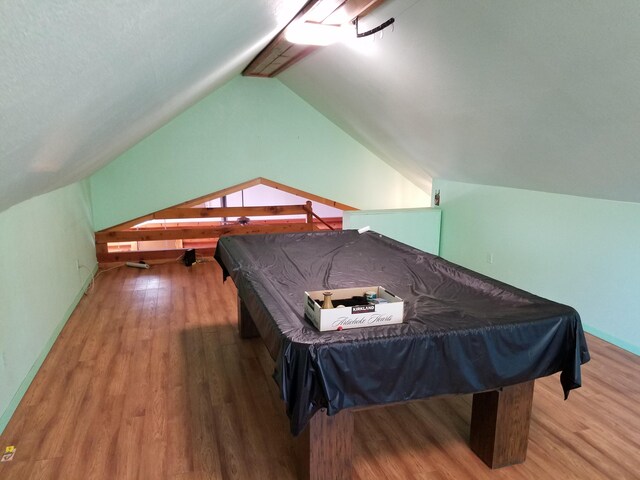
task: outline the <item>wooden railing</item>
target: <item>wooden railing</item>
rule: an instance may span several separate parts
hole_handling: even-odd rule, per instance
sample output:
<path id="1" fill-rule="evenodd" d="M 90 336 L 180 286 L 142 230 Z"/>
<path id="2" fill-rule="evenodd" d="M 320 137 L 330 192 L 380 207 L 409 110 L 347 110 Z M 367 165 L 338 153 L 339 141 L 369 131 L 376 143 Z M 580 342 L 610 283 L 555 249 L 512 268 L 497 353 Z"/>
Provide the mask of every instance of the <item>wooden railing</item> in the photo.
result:
<path id="1" fill-rule="evenodd" d="M 210 246 L 198 249 L 199 253 L 206 256 L 212 255 L 215 244 L 220 236 L 227 235 L 296 232 L 311 231 L 319 228 L 314 221 L 314 217 L 319 219 L 327 228 L 333 229 L 331 223 L 325 221 L 313 212 L 312 204 L 309 200 L 305 205 L 199 208 L 172 207 L 152 214 L 151 219 L 167 220 L 172 219 L 178 220 L 177 224 L 171 226 L 143 225 L 135 228 L 107 229 L 95 233 L 96 251 L 99 263 L 108 263 L 128 261 L 155 260 L 176 258 L 186 249 L 141 250 L 122 252 L 109 251 L 108 243 L 117 242 L 131 242 L 202 239 L 209 240 Z M 283 215 L 306 215 L 303 222 L 289 223 L 260 221 L 243 224 L 219 224 L 203 225 L 200 220 L 210 218 L 243 217 L 278 216 Z"/>

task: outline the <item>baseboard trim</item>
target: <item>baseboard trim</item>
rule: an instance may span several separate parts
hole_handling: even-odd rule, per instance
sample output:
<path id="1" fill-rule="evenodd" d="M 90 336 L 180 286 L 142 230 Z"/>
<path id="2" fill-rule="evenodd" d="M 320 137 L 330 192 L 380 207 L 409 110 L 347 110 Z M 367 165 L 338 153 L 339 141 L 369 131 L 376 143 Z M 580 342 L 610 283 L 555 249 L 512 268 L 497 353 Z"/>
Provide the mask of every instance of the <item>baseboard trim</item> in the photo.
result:
<path id="1" fill-rule="evenodd" d="M 97 263 L 94 268 L 84 281 L 83 285 L 67 310 L 38 357 L 21 383 L 18 389 L 7 407 L 0 417 L 0 434 L 2 434 L 7 425 L 43 363 L 59 335 L 86 291 L 89 287 L 93 278 L 99 269 Z"/>
<path id="2" fill-rule="evenodd" d="M 631 343 L 620 339 L 601 330 L 593 327 L 583 323 L 583 327 L 586 332 L 591 334 L 599 338 L 620 348 L 628 351 L 636 355 L 640 355 L 640 346 Z"/>

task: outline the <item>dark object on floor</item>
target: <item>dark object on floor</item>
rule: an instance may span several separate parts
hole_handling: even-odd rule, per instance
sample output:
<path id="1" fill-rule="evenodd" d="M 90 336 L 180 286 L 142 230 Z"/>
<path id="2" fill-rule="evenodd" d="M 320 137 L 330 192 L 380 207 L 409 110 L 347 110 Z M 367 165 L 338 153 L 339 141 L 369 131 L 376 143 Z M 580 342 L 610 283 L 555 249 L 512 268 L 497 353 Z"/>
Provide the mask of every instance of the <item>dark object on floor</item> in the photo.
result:
<path id="1" fill-rule="evenodd" d="M 193 264 L 196 263 L 196 254 L 195 249 L 189 249 L 187 250 L 186 250 L 183 257 L 183 261 L 185 265 L 185 266 L 189 267 Z"/>

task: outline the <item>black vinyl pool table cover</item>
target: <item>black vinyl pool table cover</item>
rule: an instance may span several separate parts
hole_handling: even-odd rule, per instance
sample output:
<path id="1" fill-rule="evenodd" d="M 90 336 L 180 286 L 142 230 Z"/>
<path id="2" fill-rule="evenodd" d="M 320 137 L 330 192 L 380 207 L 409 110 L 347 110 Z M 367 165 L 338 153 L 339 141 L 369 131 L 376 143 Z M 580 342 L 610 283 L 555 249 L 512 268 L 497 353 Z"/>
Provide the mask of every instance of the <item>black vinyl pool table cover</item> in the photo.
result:
<path id="1" fill-rule="evenodd" d="M 293 435 L 299 434 L 316 411 L 325 407 L 331 416 L 348 407 L 379 405 L 439 395 L 481 392 L 532 380 L 558 372 L 566 399 L 570 390 L 581 386 L 580 366 L 590 358 L 579 315 L 572 307 L 550 301 L 474 272 L 371 231 L 361 234 L 354 230 L 339 231 L 221 237 L 214 256 L 223 268 L 224 279 L 231 276 L 245 305 L 276 364 L 274 375 L 287 409 Z M 323 332 L 318 331 L 304 315 L 305 291 L 358 287 L 379 284 L 404 300 L 404 321 L 400 324 Z"/>

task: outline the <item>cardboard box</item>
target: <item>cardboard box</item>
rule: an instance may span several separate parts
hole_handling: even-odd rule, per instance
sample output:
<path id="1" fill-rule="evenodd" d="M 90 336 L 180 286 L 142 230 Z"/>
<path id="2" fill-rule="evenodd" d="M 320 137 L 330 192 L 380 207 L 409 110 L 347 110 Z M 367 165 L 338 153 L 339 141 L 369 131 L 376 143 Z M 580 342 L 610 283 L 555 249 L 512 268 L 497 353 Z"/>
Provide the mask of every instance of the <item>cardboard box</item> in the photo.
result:
<path id="1" fill-rule="evenodd" d="M 375 326 L 402 323 L 403 319 L 403 300 L 380 286 L 369 286 L 363 287 L 331 290 L 334 309 L 324 309 L 315 301 L 318 300 L 322 304 L 324 299 L 323 292 L 328 290 L 305 292 L 305 314 L 320 331 L 324 331 Z M 361 296 L 370 291 L 376 292 L 377 298 L 387 300 L 388 303 L 358 305 L 357 306 L 338 307 L 340 300 L 350 299 L 355 296 Z"/>

